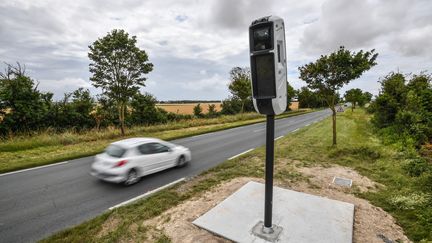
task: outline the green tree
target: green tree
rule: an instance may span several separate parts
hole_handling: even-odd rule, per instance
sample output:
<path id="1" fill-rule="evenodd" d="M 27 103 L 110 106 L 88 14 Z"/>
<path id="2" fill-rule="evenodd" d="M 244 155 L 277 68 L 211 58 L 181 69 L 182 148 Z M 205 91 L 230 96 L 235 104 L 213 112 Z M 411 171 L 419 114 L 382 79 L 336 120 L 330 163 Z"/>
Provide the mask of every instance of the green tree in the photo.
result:
<path id="1" fill-rule="evenodd" d="M 317 90 L 327 103 L 332 112 L 333 141 L 333 145 L 337 145 L 336 134 L 336 110 L 335 108 L 337 96 L 336 95 L 337 91 L 352 80 L 360 77 L 364 72 L 368 70 L 376 64 L 377 53 L 373 50 L 364 52 L 363 50 L 356 53 L 345 49 L 344 47 L 340 47 L 338 50 L 328 55 L 323 55 L 313 63 L 307 64 L 299 68 L 300 74 L 300 78 L 305 81 L 312 90 Z"/>
<path id="2" fill-rule="evenodd" d="M 381 128 L 389 126 L 394 123 L 397 114 L 406 103 L 406 99 L 407 89 L 405 83 L 407 82 L 403 74 L 397 73 L 392 72 L 387 75 L 380 81 L 381 87 L 380 93 L 377 97 L 375 101 L 371 106 L 370 109 L 374 114 L 372 121 L 377 127 Z"/>
<path id="3" fill-rule="evenodd" d="M 362 98 L 359 103 L 359 106 L 363 107 L 366 104 L 371 102 L 373 95 L 369 92 L 363 92 Z"/>
<path id="4" fill-rule="evenodd" d="M 352 105 L 351 106 L 353 112 L 357 104 L 360 104 L 364 98 L 363 95 L 363 93 L 361 89 L 355 88 L 356 89 L 351 89 L 347 91 L 346 92 L 344 97 L 346 102 L 351 102 Z"/>
<path id="5" fill-rule="evenodd" d="M 167 117 L 164 113 L 160 112 L 156 106 L 157 101 L 155 97 L 148 93 L 142 94 L 137 92 L 133 97 L 130 103 L 132 109 L 130 117 L 130 121 L 135 124 L 147 124 L 163 123 L 167 121 Z"/>
<path id="6" fill-rule="evenodd" d="M 251 100 L 251 88 L 250 73 L 250 69 L 246 68 L 234 67 L 230 72 L 230 77 L 231 81 L 229 85 L 229 89 L 232 95 L 237 98 L 241 101 L 241 107 L 240 112 L 243 114 L 245 105 L 248 100 Z"/>
<path id="7" fill-rule="evenodd" d="M 381 89 L 379 94 L 370 106 L 368 110 L 373 113 L 372 121 L 375 126 L 381 129 L 385 129 L 386 134 L 391 134 L 405 143 L 411 143 L 418 147 L 424 143 L 432 141 L 432 80 L 431 75 L 424 73 L 417 75 L 413 75 L 407 83 L 408 77 L 398 73 L 390 73 L 381 80 Z"/>
<path id="8" fill-rule="evenodd" d="M 290 110 L 291 102 L 296 96 L 296 91 L 288 82 L 287 84 L 287 106 L 286 110 Z"/>
<path id="9" fill-rule="evenodd" d="M 193 107 L 193 112 L 196 117 L 202 117 L 203 115 L 202 113 L 202 109 L 200 103 L 197 104 L 197 105 Z"/>
<path id="10" fill-rule="evenodd" d="M 52 102 L 52 94 L 39 92 L 35 83 L 30 77 L 25 74 L 25 67 L 21 66 L 18 62 L 16 66 L 8 64 L 5 71 L 0 73 L 0 117 L 2 117 L 2 121 L 0 123 L 0 134 L 5 135 L 8 133 L 23 132 L 27 132 L 40 129 L 45 127 L 44 119 L 48 113 L 48 110 Z"/>
<path id="11" fill-rule="evenodd" d="M 211 118 L 216 117 L 218 116 L 218 112 L 216 110 L 216 105 L 214 104 L 209 104 L 208 108 L 208 112 L 207 116 Z"/>
<path id="12" fill-rule="evenodd" d="M 299 108 L 316 108 L 323 107 L 324 101 L 318 92 L 313 92 L 309 89 L 307 87 L 303 87 L 297 91 L 297 95 L 299 103 Z"/>
<path id="13" fill-rule="evenodd" d="M 104 37 L 98 39 L 89 47 L 90 49 L 88 56 L 91 61 L 89 69 L 92 74 L 90 79 L 95 87 L 100 87 L 106 96 L 115 102 L 118 112 L 118 116 L 122 135 L 124 135 L 126 106 L 131 97 L 136 94 L 141 86 L 145 86 L 146 78 L 143 76 L 153 70 L 153 64 L 148 61 L 148 57 L 145 51 L 140 49 L 136 45 L 137 41 L 135 36 L 129 37 L 129 34 L 122 30 L 113 30 Z"/>

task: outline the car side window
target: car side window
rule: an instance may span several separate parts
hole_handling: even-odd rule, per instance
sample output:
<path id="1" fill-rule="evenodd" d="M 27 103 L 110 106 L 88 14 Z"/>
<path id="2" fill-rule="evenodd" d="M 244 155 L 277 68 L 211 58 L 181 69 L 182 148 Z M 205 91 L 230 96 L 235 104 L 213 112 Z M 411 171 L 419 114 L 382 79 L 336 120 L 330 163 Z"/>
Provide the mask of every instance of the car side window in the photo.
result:
<path id="1" fill-rule="evenodd" d="M 138 151 L 142 154 L 146 155 L 147 154 L 151 154 L 153 153 L 151 144 L 143 144 L 139 146 L 138 147 Z"/>
<path id="2" fill-rule="evenodd" d="M 152 153 L 160 153 L 169 152 L 169 148 L 167 146 L 157 143 L 150 143 L 151 147 Z"/>

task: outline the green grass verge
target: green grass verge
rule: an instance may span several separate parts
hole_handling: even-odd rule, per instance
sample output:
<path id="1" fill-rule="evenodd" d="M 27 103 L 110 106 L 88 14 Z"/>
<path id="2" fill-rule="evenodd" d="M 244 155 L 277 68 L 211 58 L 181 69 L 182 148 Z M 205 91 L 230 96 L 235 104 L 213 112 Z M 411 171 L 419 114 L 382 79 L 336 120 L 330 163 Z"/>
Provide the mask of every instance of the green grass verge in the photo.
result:
<path id="1" fill-rule="evenodd" d="M 410 239 L 414 241 L 432 241 L 432 208 L 431 189 L 423 186 L 421 177 L 410 177 L 404 169 L 406 162 L 412 155 L 397 150 L 390 145 L 385 145 L 373 134 L 369 122 L 369 117 L 361 110 L 357 110 L 353 113 L 349 111 L 338 115 L 337 125 L 338 135 L 338 143 L 336 147 L 331 146 L 331 120 L 327 119 L 288 135 L 277 141 L 275 153 L 275 176 L 276 182 L 289 184 L 301 180 L 309 180 L 298 173 L 294 172 L 293 166 L 305 166 L 338 164 L 354 168 L 362 174 L 384 185 L 380 190 L 356 195 L 365 198 L 375 205 L 381 207 L 395 217 Z M 101 242 L 134 241 L 144 241 L 150 237 L 148 229 L 141 227 L 144 221 L 159 215 L 166 210 L 194 197 L 200 197 L 204 193 L 225 181 L 241 176 L 262 178 L 264 174 L 264 148 L 259 148 L 251 152 L 232 160 L 227 161 L 192 179 L 161 191 L 146 199 L 140 200 L 135 203 L 107 212 L 100 216 L 69 229 L 64 230 L 42 241 L 45 242 Z M 169 242 L 169 238 L 162 234 L 158 237 L 164 242 Z M 112 221 L 117 223 L 109 230 L 104 229 L 106 225 L 112 225 Z M 292 160 L 299 161 L 293 165 Z"/>
<path id="2" fill-rule="evenodd" d="M 237 115 L 225 116 L 209 119 L 198 119 L 188 120 L 160 125 L 133 127 L 127 130 L 126 135 L 122 136 L 117 129 L 108 129 L 101 131 L 89 131 L 82 133 L 66 132 L 62 134 L 46 132 L 30 137 L 18 137 L 0 142 L 0 173 L 2 173 L 29 168 L 92 155 L 99 153 L 110 143 L 117 140 L 137 136 L 154 137 L 166 140 L 171 140 L 191 136 L 227 129 L 256 123 L 265 121 L 264 117 L 256 113 L 246 113 Z M 283 118 L 312 112 L 303 110 L 299 111 L 287 112 L 277 117 Z"/>

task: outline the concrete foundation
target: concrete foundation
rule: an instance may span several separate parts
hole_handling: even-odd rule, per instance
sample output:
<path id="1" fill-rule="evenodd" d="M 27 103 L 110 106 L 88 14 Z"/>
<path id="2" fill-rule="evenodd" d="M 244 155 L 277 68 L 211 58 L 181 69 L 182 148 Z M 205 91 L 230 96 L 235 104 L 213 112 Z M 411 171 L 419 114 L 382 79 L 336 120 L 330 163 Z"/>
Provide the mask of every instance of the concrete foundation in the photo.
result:
<path id="1" fill-rule="evenodd" d="M 257 235 L 264 216 L 264 184 L 253 182 L 249 182 L 215 207 L 194 221 L 194 224 L 213 233 L 233 241 L 240 242 L 281 242 L 288 243 L 315 242 L 352 243 L 354 208 L 353 204 L 338 201 L 285 189 L 274 187 L 273 210 L 273 223 L 278 231 L 277 238 L 270 235 Z"/>

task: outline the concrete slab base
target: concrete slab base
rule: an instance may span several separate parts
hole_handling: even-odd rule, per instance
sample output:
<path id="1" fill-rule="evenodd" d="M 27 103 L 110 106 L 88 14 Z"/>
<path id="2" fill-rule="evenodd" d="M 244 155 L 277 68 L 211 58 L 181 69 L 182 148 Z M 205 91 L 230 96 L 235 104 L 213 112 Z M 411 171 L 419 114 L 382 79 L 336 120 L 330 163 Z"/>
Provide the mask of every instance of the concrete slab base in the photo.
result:
<path id="1" fill-rule="evenodd" d="M 353 204 L 338 201 L 285 189 L 274 187 L 273 210 L 273 223 L 279 227 L 283 228 L 275 241 L 278 242 L 293 242 L 297 243 L 306 242 L 317 242 L 348 243 L 352 242 L 354 209 Z M 211 232 L 233 241 L 238 242 L 269 242 L 271 239 L 262 238 L 253 233 L 253 229 L 264 217 L 264 184 L 253 182 L 249 182 L 241 188 L 205 214 L 192 223 Z"/>

